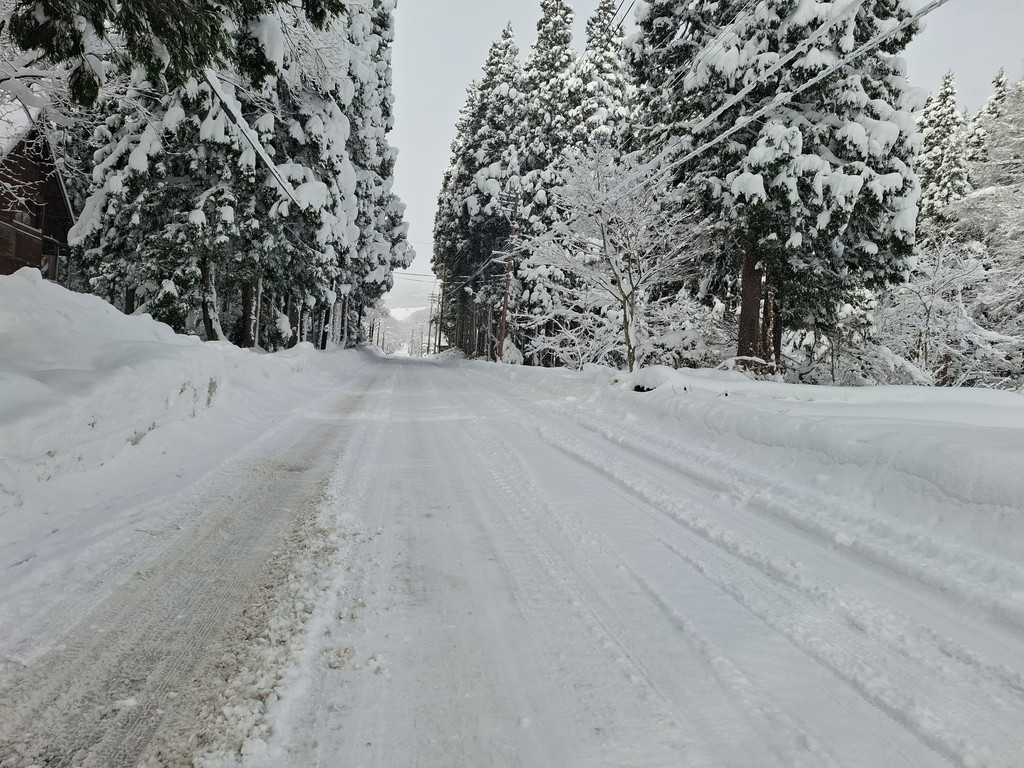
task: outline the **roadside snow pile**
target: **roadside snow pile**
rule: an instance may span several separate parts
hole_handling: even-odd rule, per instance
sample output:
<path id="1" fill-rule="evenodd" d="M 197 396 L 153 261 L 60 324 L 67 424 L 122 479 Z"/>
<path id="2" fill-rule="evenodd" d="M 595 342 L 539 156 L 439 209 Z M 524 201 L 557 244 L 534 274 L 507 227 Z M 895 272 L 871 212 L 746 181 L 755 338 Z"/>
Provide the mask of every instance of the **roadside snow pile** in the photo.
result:
<path id="1" fill-rule="evenodd" d="M 98 297 L 74 293 L 42 279 L 37 270 L 23 269 L 11 276 L 0 276 L 0 506 L 20 505 L 25 485 L 45 482 L 105 463 L 158 428 L 194 418 L 224 397 L 226 389 L 280 374 L 306 372 L 314 365 L 315 351 L 299 348 L 280 355 L 255 355 L 227 344 L 205 344 L 195 337 L 182 336 L 147 316 L 127 317 Z"/>
<path id="2" fill-rule="evenodd" d="M 702 475 L 717 473 L 723 490 L 749 485 L 757 488 L 759 506 L 777 506 L 785 498 L 791 511 L 808 530 L 822 527 L 817 510 L 827 507 L 832 515 L 844 514 L 841 546 L 862 546 L 875 535 L 897 536 L 934 550 L 937 557 L 956 560 L 963 545 L 977 547 L 1019 563 L 1024 557 L 1024 396 L 991 390 L 909 387 L 840 388 L 753 381 L 736 372 L 650 368 L 631 375 L 591 366 L 581 374 L 476 364 L 476 369 L 556 398 L 547 400 L 586 412 L 588 421 L 609 426 L 631 424 L 637 432 L 650 434 L 646 450 L 687 467 L 699 465 Z M 678 445 L 660 445 L 654 436 L 665 434 L 676 423 L 678 440 L 694 453 L 683 458 Z M 705 466 L 714 456 L 728 456 L 730 468 Z"/>
<path id="3" fill-rule="evenodd" d="M 193 417 L 213 403 L 224 383 L 224 356 L 194 338 L 176 335 L 170 328 L 147 317 L 128 318 L 98 297 L 73 293 L 42 279 L 38 271 L 26 268 L 0 280 L 0 459 L 9 471 L 26 479 L 44 481 L 66 473 L 98 465 L 120 452 L 127 445 L 139 443 L 149 432 L 166 423 Z M 10 482 L 10 475 L 0 477 L 4 486 Z"/>

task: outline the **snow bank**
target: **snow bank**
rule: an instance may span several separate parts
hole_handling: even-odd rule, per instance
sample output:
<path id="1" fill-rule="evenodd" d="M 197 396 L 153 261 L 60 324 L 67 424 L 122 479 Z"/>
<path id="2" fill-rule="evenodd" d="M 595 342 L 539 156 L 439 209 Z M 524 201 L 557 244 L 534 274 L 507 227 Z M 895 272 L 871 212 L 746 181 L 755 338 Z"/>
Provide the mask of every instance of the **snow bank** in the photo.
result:
<path id="1" fill-rule="evenodd" d="M 0 276 L 0 507 L 20 504 L 26 486 L 101 465 L 143 440 L 157 428 L 192 419 L 226 397 L 228 390 L 258 387 L 260 381 L 293 373 L 310 374 L 318 364 L 316 351 L 308 344 L 274 355 L 260 355 L 225 344 L 207 344 L 194 337 L 179 335 L 147 316 L 127 317 L 98 297 L 74 293 L 42 279 L 37 270 L 25 268 L 11 276 Z M 244 399 L 246 392 L 234 393 Z"/>
<path id="2" fill-rule="evenodd" d="M 223 393 L 225 373 L 224 354 L 191 337 L 181 336 L 147 316 L 128 318 L 97 297 L 72 293 L 42 279 L 38 271 L 26 268 L 9 277 L 0 277 L 0 457 L 5 472 L 0 482 L 9 487 L 13 477 L 40 481 L 101 464 L 163 424 L 193 417 L 208 407 Z"/>
<path id="3" fill-rule="evenodd" d="M 743 467 L 743 480 L 762 489 L 761 505 L 781 507 L 772 501 L 802 492 L 799 524 L 810 529 L 822 527 L 816 510 L 828 508 L 832 519 L 843 514 L 844 546 L 852 546 L 878 535 L 905 540 L 949 561 L 958 559 L 963 546 L 980 548 L 1019 563 L 1024 555 L 1024 396 L 988 390 L 903 387 L 838 388 L 753 381 L 736 372 L 650 368 L 630 375 L 592 366 L 581 373 L 476 365 L 477 370 L 544 393 L 546 401 L 585 411 L 590 421 L 610 424 L 632 423 L 640 433 L 647 423 L 651 434 L 664 434 L 668 425 L 678 424 L 678 438 L 698 452 L 703 448 L 726 455 L 735 466 L 718 470 L 723 492 L 740 483 L 737 467 Z M 671 451 L 652 442 L 647 447 L 653 453 Z M 693 458 L 675 457 L 680 464 Z"/>

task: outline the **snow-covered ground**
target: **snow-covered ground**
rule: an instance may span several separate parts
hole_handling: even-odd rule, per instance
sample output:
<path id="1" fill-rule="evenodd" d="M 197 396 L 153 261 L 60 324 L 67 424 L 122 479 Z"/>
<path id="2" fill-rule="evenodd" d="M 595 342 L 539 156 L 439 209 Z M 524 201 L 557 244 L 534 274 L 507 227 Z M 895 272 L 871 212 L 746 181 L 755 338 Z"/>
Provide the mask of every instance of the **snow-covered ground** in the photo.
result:
<path id="1" fill-rule="evenodd" d="M 1024 397 L 1005 393 L 901 388 L 835 389 L 751 382 L 733 373 L 655 369 L 631 376 L 597 368 L 575 373 L 441 359 L 388 359 L 369 351 L 264 355 L 183 339 L 145 318 L 125 318 L 94 298 L 72 295 L 23 272 L 0 284 L 0 766 L 500 766 L 848 766 L 1021 766 L 1024 734 Z"/>

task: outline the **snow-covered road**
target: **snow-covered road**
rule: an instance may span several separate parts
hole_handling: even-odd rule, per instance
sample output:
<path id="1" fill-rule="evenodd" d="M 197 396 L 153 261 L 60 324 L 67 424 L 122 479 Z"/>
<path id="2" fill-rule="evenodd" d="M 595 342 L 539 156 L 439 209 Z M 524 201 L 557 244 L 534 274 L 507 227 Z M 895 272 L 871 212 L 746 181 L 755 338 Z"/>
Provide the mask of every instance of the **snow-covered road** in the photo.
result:
<path id="1" fill-rule="evenodd" d="M 60 633 L 37 641 L 47 652 L 25 655 L 24 633 L 8 631 L 25 662 L 6 666 L 0 722 L 0 766 L 174 766 L 276 768 L 323 766 L 726 767 L 888 768 L 942 766 L 1019 768 L 1024 756 L 1024 574 L 1014 557 L 902 522 L 892 504 L 923 504 L 902 486 L 883 496 L 885 476 L 857 489 L 857 469 L 836 464 L 828 475 L 809 458 L 769 445 L 739 450 L 727 435 L 696 429 L 652 406 L 649 394 L 600 391 L 588 377 L 457 362 L 384 359 L 364 354 L 340 388 L 272 425 L 273 439 L 253 437 L 245 452 L 226 452 L 191 486 L 163 490 L 159 509 L 184 506 L 161 530 L 168 543 L 123 556 L 121 568 L 86 569 L 96 584 L 77 591 L 56 575 L 40 586 L 106 596 L 68 619 L 20 605 L 27 627 Z"/>
<path id="2" fill-rule="evenodd" d="M 344 572 L 291 681 L 290 700 L 278 713 L 264 765 L 555 766 L 1019 766 L 1024 750 L 1024 636 L 990 612 L 884 567 L 772 510 L 790 501 L 774 493 L 769 505 L 759 504 L 756 468 L 735 464 L 727 491 L 720 482 L 729 457 L 716 456 L 717 477 L 695 462 L 682 472 L 679 458 L 706 450 L 671 424 L 610 427 L 568 392 L 546 398 L 506 383 L 485 368 L 396 361 L 379 363 L 389 369 L 385 386 L 368 395 L 358 457 L 334 507 L 349 542 Z M 792 503 L 807 502 L 795 488 Z"/>

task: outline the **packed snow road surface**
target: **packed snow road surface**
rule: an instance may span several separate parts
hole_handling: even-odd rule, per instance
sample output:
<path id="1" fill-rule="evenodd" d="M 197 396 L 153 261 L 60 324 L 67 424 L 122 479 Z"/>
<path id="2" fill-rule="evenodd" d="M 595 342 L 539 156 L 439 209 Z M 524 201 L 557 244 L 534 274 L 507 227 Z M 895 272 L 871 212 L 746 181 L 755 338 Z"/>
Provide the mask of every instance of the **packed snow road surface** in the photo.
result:
<path id="1" fill-rule="evenodd" d="M 0 766 L 392 767 L 397 766 L 784 768 L 1020 767 L 1024 753 L 1024 571 L 1021 567 L 1019 473 L 1006 471 L 1024 452 L 1024 421 L 1013 400 L 966 399 L 952 411 L 892 392 L 862 396 L 806 388 L 784 391 L 713 375 L 635 381 L 659 388 L 647 394 L 610 386 L 612 371 L 574 374 L 443 360 L 425 362 L 350 353 L 337 390 L 319 396 L 239 445 L 204 450 L 202 473 L 172 449 L 162 459 L 152 447 L 144 479 L 175 471 L 184 478 L 145 500 L 128 479 L 82 514 L 94 521 L 113 510 L 138 534 L 68 527 L 78 537 L 26 526 L 20 557 L 4 550 L 2 565 L 13 581 L 0 598 L 19 618 L 1 634 Z M 135 466 L 121 455 L 92 473 Z M 215 429 L 195 422 L 193 436 L 202 444 Z M 924 457 L 895 448 L 912 444 L 937 454 Z M 31 576 L 32 561 L 46 566 L 45 578 Z M 62 556 L 80 539 L 85 555 Z"/>
<path id="2" fill-rule="evenodd" d="M 50 768 L 115 768 L 121 766 L 192 766 L 192 753 L 216 741 L 218 708 L 235 704 L 225 693 L 249 673 L 249 664 L 272 661 L 274 604 L 305 546 L 312 518 L 321 504 L 336 455 L 345 448 L 346 432 L 339 426 L 366 393 L 355 392 L 336 397 L 327 411 L 305 417 L 276 434 L 276 446 L 228 466 L 195 499 L 183 494 L 164 501 L 186 504 L 187 508 L 168 531 L 135 530 L 144 537 L 167 538 L 167 545 L 105 574 L 96 588 L 110 593 L 66 628 L 61 622 L 70 606 L 59 602 L 54 615 L 44 617 L 38 631 L 54 633 L 44 639 L 52 648 L 28 663 L 7 665 L 0 722 L 0 767 L 43 766 Z M 274 679 L 269 668 L 260 677 Z M 88 602 L 91 595 L 75 595 Z"/>
<path id="3" fill-rule="evenodd" d="M 965 598 L 977 585 L 959 562 L 928 562 L 929 536 L 912 568 L 890 568 L 891 557 L 914 557 L 907 543 L 878 525 L 874 558 L 824 530 L 850 523 L 858 510 L 818 489 L 764 487 L 762 475 L 773 468 L 752 466 L 645 412 L 641 394 L 623 393 L 619 406 L 635 401 L 635 412 L 610 424 L 607 404 L 567 376 L 546 389 L 504 381 L 497 367 L 395 361 L 379 363 L 389 371 L 386 386 L 368 395 L 359 451 L 337 502 L 338 525 L 347 532 L 346 562 L 275 715 L 275 733 L 257 765 L 444 766 L 861 766 L 1019 766 L 1024 749 L 1024 642 L 1015 612 L 1022 596 L 988 589 L 991 609 Z M 989 557 L 989 586 L 1020 576 L 1011 562 Z M 961 581 L 962 591 L 942 589 L 946 577 Z M 799 512 L 820 520 L 816 529 Z"/>

